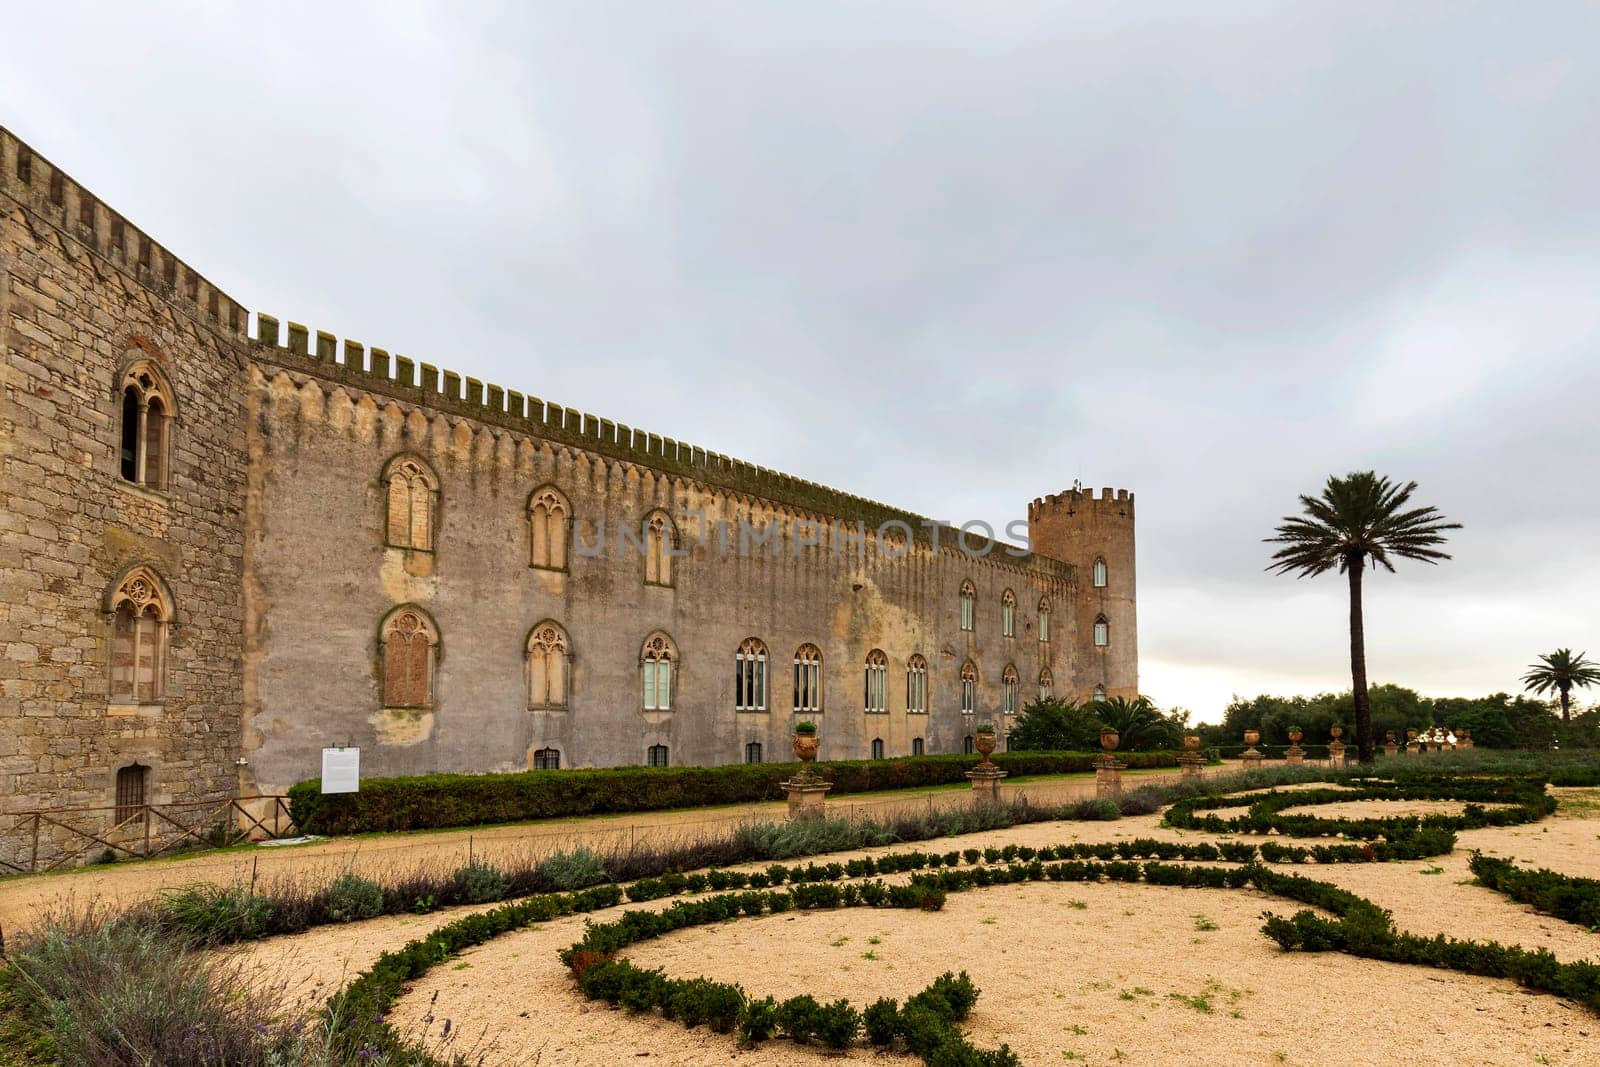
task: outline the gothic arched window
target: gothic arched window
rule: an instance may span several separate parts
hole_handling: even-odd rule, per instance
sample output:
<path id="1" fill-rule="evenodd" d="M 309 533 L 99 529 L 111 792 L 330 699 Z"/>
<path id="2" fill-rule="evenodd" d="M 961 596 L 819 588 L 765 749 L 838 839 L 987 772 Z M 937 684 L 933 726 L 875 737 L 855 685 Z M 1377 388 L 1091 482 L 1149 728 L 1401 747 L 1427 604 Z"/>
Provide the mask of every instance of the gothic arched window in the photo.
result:
<path id="1" fill-rule="evenodd" d="M 1038 609 L 1038 626 L 1039 642 L 1048 643 L 1050 639 L 1050 602 L 1048 597 L 1042 597 L 1039 602 Z"/>
<path id="2" fill-rule="evenodd" d="M 871 758 L 874 760 L 881 760 L 885 758 L 885 746 L 884 741 L 880 738 L 874 738 L 871 742 Z"/>
<path id="3" fill-rule="evenodd" d="M 819 713 L 823 710 L 822 695 L 822 655 L 817 646 L 808 643 L 798 647 L 794 657 L 794 689 L 793 710 L 797 713 Z"/>
<path id="4" fill-rule="evenodd" d="M 565 496 L 553 486 L 545 486 L 530 493 L 528 506 L 530 530 L 530 566 L 543 569 L 565 570 L 567 566 L 567 548 L 570 538 L 571 507 Z"/>
<path id="5" fill-rule="evenodd" d="M 568 703 L 570 650 L 567 634 L 559 624 L 547 620 L 536 625 L 530 632 L 526 648 L 528 665 L 529 703 L 531 707 L 566 707 Z"/>
<path id="6" fill-rule="evenodd" d="M 1109 645 L 1109 625 L 1106 616 L 1100 615 L 1095 618 L 1093 626 L 1093 644 L 1098 647 L 1105 647 Z"/>
<path id="7" fill-rule="evenodd" d="M 1015 637 L 1016 596 L 1009 588 L 1003 592 L 1001 604 L 1002 633 L 1003 637 Z"/>
<path id="8" fill-rule="evenodd" d="M 761 742 L 748 742 L 745 746 L 745 762 L 748 764 L 757 764 L 763 762 L 763 748 Z"/>
<path id="9" fill-rule="evenodd" d="M 913 654 L 908 661 L 907 666 L 906 711 L 911 714 L 925 714 L 928 708 L 927 664 L 924 657 L 919 654 Z"/>
<path id="10" fill-rule="evenodd" d="M 153 489 L 163 489 L 167 486 L 170 445 L 170 422 L 175 409 L 170 389 L 157 365 L 151 361 L 141 360 L 128 368 L 120 382 L 121 420 L 119 472 L 123 480 Z"/>
<path id="11" fill-rule="evenodd" d="M 641 652 L 643 695 L 642 703 L 645 710 L 670 710 L 672 706 L 674 664 L 677 657 L 674 643 L 668 635 L 659 631 L 647 637 Z"/>
<path id="12" fill-rule="evenodd" d="M 393 610 L 386 618 L 381 628 L 383 647 L 383 704 L 387 709 L 430 709 L 434 702 L 434 678 L 439 640 L 438 632 L 433 622 L 421 609 L 411 605 L 405 605 Z"/>
<path id="13" fill-rule="evenodd" d="M 1018 709 L 1019 674 L 1014 665 L 1008 664 L 1004 669 L 1002 676 L 1002 704 L 1003 712 L 1007 714 L 1014 714 Z"/>
<path id="14" fill-rule="evenodd" d="M 173 612 L 164 584 L 152 570 L 141 566 L 129 571 L 111 592 L 108 602 L 112 615 L 112 635 L 110 701 L 116 703 L 155 703 L 163 698 L 169 627 Z"/>
<path id="15" fill-rule="evenodd" d="M 868 653 L 865 663 L 864 710 L 868 713 L 887 713 L 887 657 L 881 650 L 875 649 Z"/>
<path id="16" fill-rule="evenodd" d="M 1105 588 L 1108 583 L 1108 570 L 1106 562 L 1103 558 L 1097 558 L 1094 562 L 1092 568 L 1092 578 L 1093 586 L 1097 588 Z"/>
<path id="17" fill-rule="evenodd" d="M 960 588 L 960 628 L 965 631 L 972 631 L 975 626 L 975 587 L 970 580 L 964 580 Z"/>
<path id="18" fill-rule="evenodd" d="M 767 707 L 767 648 L 759 639 L 752 637 L 744 640 L 736 652 L 736 672 L 735 709 L 739 711 L 764 711 Z"/>
<path id="19" fill-rule="evenodd" d="M 977 673 L 975 665 L 969 660 L 963 664 L 960 674 L 961 686 L 961 712 L 969 714 L 975 712 L 977 684 Z"/>
<path id="20" fill-rule="evenodd" d="M 391 547 L 430 552 L 434 550 L 438 479 L 420 457 L 401 455 L 393 458 L 386 466 L 383 477 L 386 499 L 386 524 L 385 543 Z"/>
<path id="21" fill-rule="evenodd" d="M 1105 701 L 1107 698 L 1107 691 L 1104 685 L 1097 685 L 1093 692 L 1093 700 L 1098 701 Z"/>
<path id="22" fill-rule="evenodd" d="M 673 553 L 677 546 L 677 532 L 671 518 L 663 511 L 655 511 L 647 517 L 645 525 L 645 584 L 668 586 L 673 585 Z"/>
<path id="23" fill-rule="evenodd" d="M 1039 698 L 1042 700 L 1048 699 L 1052 696 L 1053 686 L 1053 674 L 1047 666 L 1040 670 L 1038 681 Z"/>

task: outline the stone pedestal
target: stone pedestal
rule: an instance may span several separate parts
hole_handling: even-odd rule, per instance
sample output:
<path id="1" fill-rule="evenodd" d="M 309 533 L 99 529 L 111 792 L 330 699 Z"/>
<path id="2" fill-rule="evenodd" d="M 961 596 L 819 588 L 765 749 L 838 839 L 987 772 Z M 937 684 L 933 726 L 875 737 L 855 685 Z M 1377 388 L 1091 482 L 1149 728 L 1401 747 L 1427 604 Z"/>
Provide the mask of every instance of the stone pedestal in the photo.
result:
<path id="1" fill-rule="evenodd" d="M 1407 741 L 1406 750 L 1407 754 L 1411 756 L 1419 755 L 1421 751 L 1421 747 L 1417 741 Z"/>
<path id="2" fill-rule="evenodd" d="M 807 818 L 821 818 L 824 813 L 824 797 L 831 788 L 831 783 L 815 777 L 802 779 L 797 778 L 781 783 L 787 794 L 788 818 L 792 820 Z"/>
<path id="3" fill-rule="evenodd" d="M 1009 773 L 999 769 L 996 764 L 986 761 L 966 774 L 972 784 L 974 802 L 979 805 L 993 805 L 1000 803 L 1000 781 Z"/>
<path id="4" fill-rule="evenodd" d="M 1330 760 L 1333 766 L 1337 768 L 1345 765 L 1345 745 L 1336 740 L 1329 743 L 1329 750 Z"/>
<path id="5" fill-rule="evenodd" d="M 1096 762 L 1096 798 L 1114 798 L 1122 795 L 1121 771 L 1127 766 L 1117 761 L 1113 757 L 1107 756 Z"/>
<path id="6" fill-rule="evenodd" d="M 1458 738 L 1458 748 L 1463 749 L 1471 749 L 1474 747 L 1474 743 L 1470 736 L 1462 736 Z"/>
<path id="7" fill-rule="evenodd" d="M 1179 759 L 1184 778 L 1199 778 L 1202 774 L 1205 761 L 1204 757 L 1197 754 L 1184 753 Z"/>
<path id="8" fill-rule="evenodd" d="M 1240 757 L 1246 771 L 1260 769 L 1263 758 L 1263 754 L 1259 750 L 1249 749 L 1242 753 Z"/>
<path id="9" fill-rule="evenodd" d="M 1303 764 L 1305 755 L 1304 751 L 1299 745 L 1292 745 L 1286 750 L 1285 757 L 1286 762 L 1290 764 Z"/>
<path id="10" fill-rule="evenodd" d="M 1398 752 L 1398 748 L 1395 742 L 1389 741 L 1383 745 L 1385 755 L 1391 757 L 1396 756 Z"/>

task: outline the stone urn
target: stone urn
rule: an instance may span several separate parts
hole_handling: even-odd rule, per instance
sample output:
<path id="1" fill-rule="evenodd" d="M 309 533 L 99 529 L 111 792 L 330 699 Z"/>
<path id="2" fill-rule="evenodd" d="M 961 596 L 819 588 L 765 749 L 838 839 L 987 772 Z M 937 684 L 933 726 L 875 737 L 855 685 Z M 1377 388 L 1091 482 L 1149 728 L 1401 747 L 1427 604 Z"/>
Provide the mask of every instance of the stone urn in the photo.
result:
<path id="1" fill-rule="evenodd" d="M 1108 755 L 1117 749 L 1119 742 L 1119 734 L 1116 730 L 1107 728 L 1100 731 L 1100 742 L 1103 749 Z"/>
<path id="2" fill-rule="evenodd" d="M 996 734 L 991 731 L 979 731 L 974 736 L 975 749 L 983 756 L 982 763 L 987 764 L 992 762 L 989 757 L 996 747 Z"/>
<path id="3" fill-rule="evenodd" d="M 1406 736 L 1408 741 L 1415 741 L 1419 733 L 1414 729 L 1406 729 Z"/>
<path id="4" fill-rule="evenodd" d="M 1339 741 L 1342 737 L 1343 732 L 1343 727 L 1338 725 L 1330 726 L 1330 736 L 1335 741 Z"/>
<path id="5" fill-rule="evenodd" d="M 1386 742 L 1392 744 L 1396 742 L 1396 734 L 1394 730 L 1390 730 L 1385 732 L 1385 738 Z"/>
<path id="6" fill-rule="evenodd" d="M 1183 738 L 1183 746 L 1186 751 L 1193 752 L 1198 751 L 1200 744 L 1200 739 L 1198 735 L 1185 735 Z"/>
<path id="7" fill-rule="evenodd" d="M 808 766 L 817 758 L 820 746 L 820 736 L 814 732 L 805 733 L 795 732 L 792 738 L 792 746 L 795 756 Z"/>
<path id="8" fill-rule="evenodd" d="M 1244 731 L 1244 740 L 1247 746 L 1253 747 L 1260 742 L 1260 731 L 1251 729 Z"/>
<path id="9" fill-rule="evenodd" d="M 1292 744 L 1298 745 L 1303 736 L 1303 731 L 1298 728 L 1293 728 L 1288 731 L 1288 736 Z"/>

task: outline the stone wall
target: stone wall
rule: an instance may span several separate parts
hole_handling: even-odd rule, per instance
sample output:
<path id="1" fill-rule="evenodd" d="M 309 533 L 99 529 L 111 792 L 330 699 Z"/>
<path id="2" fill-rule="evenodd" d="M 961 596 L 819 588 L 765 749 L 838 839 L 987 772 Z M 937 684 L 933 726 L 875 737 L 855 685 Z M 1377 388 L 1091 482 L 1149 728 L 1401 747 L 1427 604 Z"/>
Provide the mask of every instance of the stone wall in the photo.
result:
<path id="1" fill-rule="evenodd" d="M 234 795 L 242 709 L 239 667 L 242 647 L 241 568 L 245 476 L 243 360 L 227 319 L 242 327 L 244 318 L 200 279 L 5 132 L 0 132 L 0 544 L 0 860 L 15 862 L 32 843 L 21 839 L 18 813 L 37 808 L 111 806 L 116 770 L 136 761 L 150 767 L 147 798 L 157 802 L 210 801 Z M 118 573 L 135 564 L 146 564 L 169 585 L 178 615 L 170 630 L 165 697 L 157 703 L 113 705 L 109 700 L 110 626 L 102 601 Z M 121 368 L 139 358 L 160 366 L 177 398 L 167 488 L 157 491 L 130 484 L 119 476 Z M 48 855 L 67 839 L 46 828 L 43 851 Z M 105 811 L 79 820 L 98 829 L 110 814 Z"/>
<path id="2" fill-rule="evenodd" d="M 929 753 L 958 751 L 977 721 L 1000 721 L 1002 672 L 1011 663 L 1019 674 L 1019 706 L 1036 696 L 1040 668 L 1066 674 L 1073 639 L 1071 569 L 1040 558 L 970 557 L 948 545 L 897 544 L 881 552 L 871 531 L 861 552 L 793 543 L 741 553 L 738 523 L 800 532 L 802 519 L 829 525 L 829 517 L 436 411 L 268 364 L 252 370 L 247 721 L 245 744 L 253 787 L 271 791 L 317 773 L 321 747 L 347 741 L 363 748 L 363 773 L 377 775 L 524 769 L 534 748 L 558 747 L 565 767 L 642 763 L 649 744 L 666 744 L 674 765 L 739 762 L 749 741 L 761 742 L 767 759 L 785 758 L 793 715 L 792 660 L 801 643 L 818 645 L 824 657 L 823 758 L 864 758 L 879 737 L 887 755 L 909 755 L 918 736 Z M 441 629 L 436 702 L 431 712 L 382 710 L 378 624 L 393 607 L 410 601 L 425 607 Z M 423 458 L 441 479 L 436 549 L 422 564 L 384 544 L 381 475 L 389 458 L 403 451 Z M 605 551 L 592 558 L 573 553 L 566 573 L 529 568 L 529 492 L 548 483 L 572 502 L 581 542 L 594 548 L 597 522 L 607 530 Z M 529 710 L 525 650 L 528 631 L 544 618 L 558 621 L 572 640 L 572 691 L 566 711 Z M 643 558 L 617 541 L 618 523 L 638 524 L 655 507 L 677 516 L 684 548 L 671 589 L 645 584 Z M 655 629 L 670 633 L 680 654 L 677 697 L 670 713 L 643 710 L 640 660 L 643 642 Z M 734 653 L 752 635 L 767 644 L 771 677 L 767 712 L 735 711 Z M 863 712 L 865 658 L 876 647 L 888 656 L 888 714 Z M 929 714 L 907 714 L 904 672 L 913 652 L 929 662 Z M 980 678 L 976 715 L 961 714 L 959 671 L 970 658 Z M 976 587 L 974 631 L 961 631 L 958 599 L 964 578 Z M 1045 594 L 1057 605 L 1050 644 L 1038 641 L 1036 608 Z M 1001 636 L 1001 597 L 1009 587 L 1019 600 L 1014 637 Z M 699 531 L 729 523 L 729 551 Z"/>

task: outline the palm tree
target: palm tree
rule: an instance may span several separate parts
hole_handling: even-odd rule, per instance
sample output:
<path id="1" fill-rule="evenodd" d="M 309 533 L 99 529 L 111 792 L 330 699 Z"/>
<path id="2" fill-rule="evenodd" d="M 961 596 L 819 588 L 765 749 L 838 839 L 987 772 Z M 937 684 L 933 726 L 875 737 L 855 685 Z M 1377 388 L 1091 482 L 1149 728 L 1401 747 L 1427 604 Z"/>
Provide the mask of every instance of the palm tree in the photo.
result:
<path id="1" fill-rule="evenodd" d="M 1539 656 L 1541 662 L 1532 665 L 1522 679 L 1525 689 L 1541 695 L 1554 691 L 1558 694 L 1563 722 L 1570 722 L 1570 694 L 1573 687 L 1584 688 L 1600 683 L 1600 665 L 1587 659 L 1586 653 L 1581 652 L 1574 656 L 1570 649 L 1564 648 Z"/>
<path id="2" fill-rule="evenodd" d="M 1434 563 L 1451 557 L 1437 547 L 1447 541 L 1443 531 L 1462 528 L 1448 521 L 1433 506 L 1406 508 L 1417 483 L 1400 486 L 1370 471 L 1329 478 L 1320 496 L 1300 496 L 1304 514 L 1286 517 L 1267 542 L 1281 544 L 1267 570 L 1307 578 L 1336 568 L 1349 579 L 1350 649 L 1356 731 L 1360 761 L 1371 762 L 1375 753 L 1366 673 L 1361 581 L 1368 561 L 1393 573 L 1396 557 Z"/>
<path id="3" fill-rule="evenodd" d="M 1168 746 L 1174 744 L 1173 731 L 1169 722 L 1148 697 L 1140 696 L 1131 701 L 1121 696 L 1093 702 L 1087 708 L 1106 727 L 1116 730 L 1119 735 L 1119 747 L 1127 752 Z"/>

